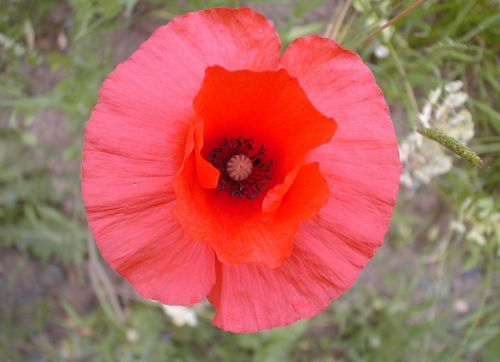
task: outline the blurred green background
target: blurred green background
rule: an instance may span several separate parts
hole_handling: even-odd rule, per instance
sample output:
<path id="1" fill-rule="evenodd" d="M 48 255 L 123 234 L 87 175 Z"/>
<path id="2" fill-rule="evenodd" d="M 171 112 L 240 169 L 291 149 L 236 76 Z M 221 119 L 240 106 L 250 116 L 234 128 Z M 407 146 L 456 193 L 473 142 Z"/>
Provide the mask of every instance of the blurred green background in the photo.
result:
<path id="1" fill-rule="evenodd" d="M 500 309 L 498 268 L 500 252 L 500 112 L 500 1 L 494 0 L 404 1 L 332 0 L 218 1 L 118 0 L 0 0 L 0 361 L 500 361 Z M 279 30 L 284 46 L 296 37 L 311 33 L 322 34 L 361 54 L 374 73 L 387 98 L 398 135 L 405 169 L 397 207 L 385 245 L 362 273 L 355 286 L 339 298 L 323 314 L 290 326 L 254 334 L 238 335 L 222 332 L 209 323 L 214 310 L 204 304 L 173 319 L 159 305 L 140 298 L 102 262 L 88 233 L 79 185 L 82 133 L 102 80 L 118 62 L 125 60 L 154 29 L 186 11 L 221 5 L 230 6 L 250 5 L 268 16 Z M 480 169 L 413 131 L 417 125 L 436 128 L 467 145 L 484 159 L 484 168 Z M 416 2 L 415 9 L 379 33 L 375 30 Z M 180 325 L 189 312 L 189 324 Z"/>

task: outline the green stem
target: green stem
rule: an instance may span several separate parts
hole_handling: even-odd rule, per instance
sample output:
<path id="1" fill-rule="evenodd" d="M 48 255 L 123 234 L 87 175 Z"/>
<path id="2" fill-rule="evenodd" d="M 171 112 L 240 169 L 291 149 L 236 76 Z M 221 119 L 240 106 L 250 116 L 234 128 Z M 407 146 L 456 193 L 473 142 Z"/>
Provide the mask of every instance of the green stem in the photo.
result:
<path id="1" fill-rule="evenodd" d="M 353 49 L 362 44 L 366 43 L 372 39 L 385 29 L 393 24 L 403 17 L 407 15 L 422 5 L 427 0 L 417 0 L 417 1 L 399 13 L 383 25 L 370 33 L 365 37 L 355 43 L 352 47 Z"/>
<path id="2" fill-rule="evenodd" d="M 467 343 L 470 339 L 474 333 L 478 326 L 480 320 L 483 315 L 483 311 L 487 301 L 489 294 L 493 278 L 493 273 L 495 261 L 494 254 L 494 250 L 489 250 L 488 257 L 488 267 L 486 276 L 484 280 L 484 290 L 481 297 L 479 306 L 475 313 L 474 318 L 466 332 L 457 351 L 451 360 L 456 360 L 461 354 L 465 352 Z"/>
<path id="3" fill-rule="evenodd" d="M 387 45 L 395 62 L 398 71 L 402 79 L 406 92 L 408 95 L 410 104 L 411 112 L 409 112 L 409 118 L 411 125 L 414 130 L 417 129 L 417 119 L 419 112 L 418 104 L 410 82 L 408 80 L 407 74 L 402 62 L 397 52 L 390 41 L 388 41 Z"/>

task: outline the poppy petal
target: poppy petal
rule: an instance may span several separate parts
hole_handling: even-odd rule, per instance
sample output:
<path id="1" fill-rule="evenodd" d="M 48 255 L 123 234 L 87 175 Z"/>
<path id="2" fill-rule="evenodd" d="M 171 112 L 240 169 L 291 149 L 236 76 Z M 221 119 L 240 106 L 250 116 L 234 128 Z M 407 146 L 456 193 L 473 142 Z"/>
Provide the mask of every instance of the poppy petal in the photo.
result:
<path id="1" fill-rule="evenodd" d="M 320 215 L 325 224 L 322 229 L 328 234 L 335 225 L 335 234 L 341 236 L 354 247 L 362 249 L 371 256 L 382 243 L 389 224 L 399 187 L 399 178 L 401 171 L 397 141 L 387 105 L 382 92 L 377 85 L 371 72 L 358 55 L 343 48 L 331 40 L 317 36 L 309 36 L 297 40 L 289 46 L 282 59 L 282 64 L 292 75 L 296 76 L 312 102 L 323 114 L 336 119 L 338 126 L 334 139 L 312 151 L 308 160 L 319 162 L 322 175 L 326 178 L 332 193 L 330 200 L 321 211 Z"/>
<path id="2" fill-rule="evenodd" d="M 328 187 L 326 181 L 320 173 L 317 163 L 309 164 L 302 166 L 297 174 L 295 181 L 283 198 L 282 205 L 270 221 L 258 215 L 240 220 L 234 219 L 234 226 L 228 225 L 226 229 L 214 228 L 213 224 L 217 222 L 221 210 L 217 208 L 217 200 L 209 196 L 196 182 L 195 167 L 195 158 L 192 153 L 184 164 L 181 176 L 175 182 L 176 189 L 181 198 L 190 202 L 178 202 L 173 210 L 178 220 L 185 220 L 183 227 L 189 233 L 200 233 L 200 240 L 211 240 L 216 229 L 224 235 L 230 234 L 225 240 L 229 241 L 222 253 L 217 250 L 218 259 L 226 263 L 248 263 L 256 261 L 271 268 L 279 266 L 293 251 L 293 237 L 304 220 L 316 214 L 319 210 L 328 200 Z"/>
<path id="3" fill-rule="evenodd" d="M 219 260 L 229 264 L 250 263 L 261 263 L 275 268 L 290 254 L 293 244 L 292 238 L 299 226 L 308 216 L 302 212 L 304 205 L 311 205 L 316 212 L 318 208 L 314 200 L 321 199 L 328 194 L 328 187 L 313 188 L 312 184 L 305 185 L 311 190 L 311 199 L 302 203 L 287 201 L 288 211 L 281 203 L 296 180 L 297 174 L 310 169 L 302 165 L 308 152 L 331 139 L 335 131 L 335 122 L 323 115 L 314 108 L 295 78 L 290 77 L 286 71 L 256 72 L 245 70 L 231 72 L 221 67 L 209 67 L 201 89 L 194 101 L 195 110 L 203 122 L 203 154 L 208 155 L 225 139 L 244 137 L 259 141 L 258 145 L 264 145 L 266 156 L 270 155 L 276 161 L 273 165 L 274 188 L 251 200 L 233 196 L 228 193 L 206 188 L 215 177 L 207 177 L 208 172 L 200 167 L 198 152 L 194 146 L 196 166 L 185 164 L 174 184 L 177 198 L 175 214 L 179 222 L 193 239 L 205 241 L 214 248 Z M 195 168 L 199 178 L 194 177 Z"/>
<path id="4" fill-rule="evenodd" d="M 194 100 L 194 107 L 197 113 L 204 121 L 203 136 L 207 153 L 218 145 L 223 138 L 248 137 L 257 140 L 265 146 L 267 153 L 273 155 L 283 173 L 289 172 L 309 151 L 330 140 L 334 134 L 336 126 L 334 120 L 324 116 L 314 108 L 295 78 L 290 76 L 285 70 L 258 72 L 248 70 L 230 71 L 219 66 L 206 68 L 206 74 L 202 85 Z"/>
<path id="5" fill-rule="evenodd" d="M 259 71 L 276 69 L 279 62 L 280 40 L 270 22 L 261 15 L 250 9 L 233 9 L 217 8 L 187 14 L 173 20 L 153 33 L 129 59 L 118 66 L 103 83 L 97 104 L 86 127 L 82 168 L 82 189 L 89 223 L 97 243 L 105 259 L 143 295 L 167 304 L 191 304 L 203 298 L 214 282 L 214 253 L 206 244 L 187 239 L 170 210 L 174 200 L 172 181 L 184 159 L 185 142 L 194 114 L 192 102 L 202 82 L 206 67 L 217 64 L 231 70 L 244 69 Z"/>
<path id="6" fill-rule="evenodd" d="M 316 255 L 296 244 L 293 252 L 279 267 L 272 269 L 253 264 L 235 266 L 218 264 L 217 282 L 209 296 L 209 300 L 217 308 L 213 324 L 224 330 L 239 333 L 255 332 L 261 330 L 290 324 L 299 319 L 310 317 L 325 309 L 329 302 L 341 293 L 345 285 L 345 279 L 336 274 L 319 260 Z M 335 280 L 339 280 L 339 285 L 335 284 Z M 332 263 L 337 260 L 333 258 Z"/>
<path id="7" fill-rule="evenodd" d="M 321 112 L 337 121 L 337 130 L 334 138 L 328 143 L 317 148 L 310 153 L 306 160 L 319 162 L 321 173 L 329 184 L 330 198 L 317 214 L 303 224 L 294 238 L 294 251 L 279 267 L 272 269 L 255 265 L 232 266 L 217 264 L 217 281 L 208 298 L 217 308 L 214 324 L 226 330 L 237 332 L 250 332 L 289 324 L 299 319 L 313 316 L 327 307 L 331 300 L 350 287 L 359 273 L 381 244 L 388 227 L 399 185 L 399 177 L 401 169 L 396 138 L 386 102 L 369 69 L 356 54 L 342 48 L 331 40 L 315 36 L 309 36 L 297 40 L 288 47 L 282 59 L 282 65 L 292 76 L 296 77 L 314 106 Z"/>

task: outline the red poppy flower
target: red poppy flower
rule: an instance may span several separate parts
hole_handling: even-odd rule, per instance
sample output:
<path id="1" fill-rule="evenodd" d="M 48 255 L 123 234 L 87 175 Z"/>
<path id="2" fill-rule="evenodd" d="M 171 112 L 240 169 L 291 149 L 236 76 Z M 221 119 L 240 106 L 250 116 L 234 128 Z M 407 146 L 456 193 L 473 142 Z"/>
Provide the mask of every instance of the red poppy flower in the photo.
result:
<path id="1" fill-rule="evenodd" d="M 322 37 L 309 36 L 293 41 L 281 57 L 279 37 L 269 21 L 251 9 L 218 8 L 186 14 L 161 27 L 125 62 L 119 65 L 104 82 L 85 133 L 82 185 L 89 223 L 103 257 L 143 296 L 169 305 L 190 305 L 206 298 L 217 308 L 213 323 L 223 329 L 236 332 L 250 332 L 284 325 L 319 313 L 336 297 L 351 286 L 360 271 L 382 243 L 388 226 L 399 184 L 400 165 L 396 139 L 386 102 L 369 69 L 357 55 Z"/>

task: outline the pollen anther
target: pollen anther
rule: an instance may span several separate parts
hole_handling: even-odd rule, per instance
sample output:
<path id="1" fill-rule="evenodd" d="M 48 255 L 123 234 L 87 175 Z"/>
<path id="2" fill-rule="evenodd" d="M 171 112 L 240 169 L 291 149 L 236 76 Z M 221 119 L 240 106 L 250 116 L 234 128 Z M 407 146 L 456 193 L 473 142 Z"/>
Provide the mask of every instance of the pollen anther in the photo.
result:
<path id="1" fill-rule="evenodd" d="M 265 147 L 262 145 L 255 147 L 251 138 L 235 137 L 237 138 L 224 138 L 218 147 L 214 148 L 208 156 L 208 161 L 220 171 L 220 175 L 216 190 L 217 192 L 228 191 L 231 196 L 240 198 L 253 199 L 257 197 L 261 192 L 268 190 L 268 186 L 272 179 L 272 174 L 271 169 L 275 161 L 267 159 L 265 152 Z"/>
<path id="2" fill-rule="evenodd" d="M 226 168 L 229 177 L 235 181 L 242 181 L 247 179 L 251 175 L 252 171 L 252 167 L 253 161 L 247 156 L 242 154 L 238 154 L 231 157 L 227 163 Z"/>

